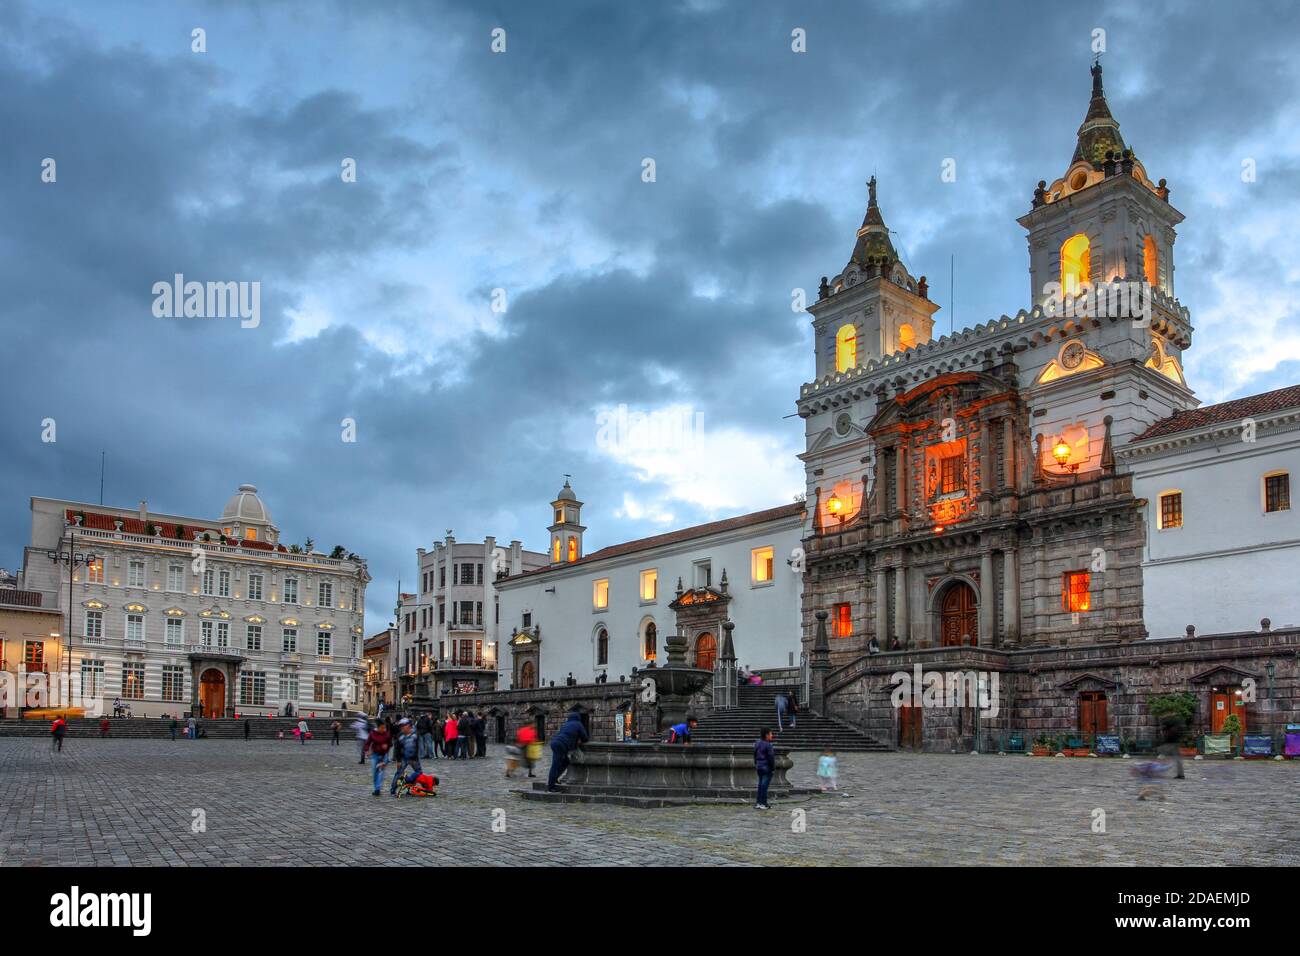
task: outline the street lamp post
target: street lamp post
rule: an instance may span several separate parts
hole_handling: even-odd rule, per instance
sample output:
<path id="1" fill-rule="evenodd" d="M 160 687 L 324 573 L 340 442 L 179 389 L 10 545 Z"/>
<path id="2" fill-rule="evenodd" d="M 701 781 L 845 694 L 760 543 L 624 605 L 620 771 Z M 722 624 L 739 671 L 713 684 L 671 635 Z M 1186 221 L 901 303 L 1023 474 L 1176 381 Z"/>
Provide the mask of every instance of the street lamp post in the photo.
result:
<path id="1" fill-rule="evenodd" d="M 72 657 L 71 653 L 73 588 L 75 570 L 78 565 L 91 565 L 98 557 L 92 552 L 77 552 L 75 540 L 75 530 L 71 530 L 69 533 L 68 548 L 65 552 L 61 547 L 46 551 L 47 558 L 57 564 L 66 564 L 68 568 L 68 601 L 64 651 L 67 661 L 68 696 L 71 696 L 72 682 Z"/>

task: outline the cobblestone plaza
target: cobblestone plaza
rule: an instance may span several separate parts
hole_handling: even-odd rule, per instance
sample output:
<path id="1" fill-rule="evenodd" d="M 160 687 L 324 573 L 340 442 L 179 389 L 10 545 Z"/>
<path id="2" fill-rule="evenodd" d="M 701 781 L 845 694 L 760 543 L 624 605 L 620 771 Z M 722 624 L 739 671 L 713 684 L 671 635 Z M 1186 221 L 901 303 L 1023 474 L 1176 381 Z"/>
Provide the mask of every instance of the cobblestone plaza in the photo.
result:
<path id="1" fill-rule="evenodd" d="M 434 799 L 371 797 L 368 770 L 357 764 L 355 746 L 264 741 L 67 740 L 63 754 L 51 753 L 48 739 L 0 738 L 0 863 L 6 866 L 61 865 L 117 866 L 576 865 L 1238 865 L 1267 866 L 1300 864 L 1300 827 L 1293 813 L 1300 763 L 1189 761 L 1186 780 L 1163 783 L 1166 800 L 1137 801 L 1130 759 L 894 754 L 841 754 L 841 795 L 777 803 L 766 814 L 741 805 L 638 810 L 621 807 L 527 803 L 511 793 L 522 781 L 504 779 L 500 748 L 483 760 L 424 762 L 443 782 Z M 796 785 L 815 786 L 815 755 L 797 752 L 790 778 Z"/>

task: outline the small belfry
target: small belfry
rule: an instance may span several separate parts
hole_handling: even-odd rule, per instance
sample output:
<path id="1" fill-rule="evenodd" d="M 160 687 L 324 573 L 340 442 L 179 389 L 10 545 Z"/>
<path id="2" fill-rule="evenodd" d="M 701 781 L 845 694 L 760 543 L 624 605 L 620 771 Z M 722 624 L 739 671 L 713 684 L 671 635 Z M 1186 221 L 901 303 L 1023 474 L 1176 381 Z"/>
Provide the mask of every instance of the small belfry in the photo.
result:
<path id="1" fill-rule="evenodd" d="M 886 356 L 927 343 L 931 338 L 934 313 L 939 307 L 928 300 L 926 277 L 914 278 L 901 261 L 879 208 L 877 197 L 877 179 L 873 176 L 868 183 L 868 206 L 847 265 L 833 280 L 823 276 L 817 302 L 808 309 L 812 313 L 817 345 L 817 377 L 848 372 Z"/>
<path id="2" fill-rule="evenodd" d="M 566 475 L 566 481 L 551 504 L 554 520 L 548 529 L 551 535 L 551 564 L 557 564 L 575 562 L 582 557 L 582 535 L 586 528 L 580 524 L 583 502 L 579 501 Z"/>

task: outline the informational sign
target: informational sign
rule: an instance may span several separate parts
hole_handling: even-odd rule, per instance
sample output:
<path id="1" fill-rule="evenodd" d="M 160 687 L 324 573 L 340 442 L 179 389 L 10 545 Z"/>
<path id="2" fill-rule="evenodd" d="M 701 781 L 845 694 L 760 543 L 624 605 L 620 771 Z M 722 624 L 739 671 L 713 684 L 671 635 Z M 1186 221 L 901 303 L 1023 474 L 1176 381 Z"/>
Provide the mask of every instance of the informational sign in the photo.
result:
<path id="1" fill-rule="evenodd" d="M 1120 753 L 1121 749 L 1120 737 L 1117 735 L 1098 735 L 1096 739 L 1095 752 L 1099 754 L 1107 754 L 1116 755 Z"/>
<path id="2" fill-rule="evenodd" d="M 1264 734 L 1247 734 L 1243 736 L 1242 756 L 1271 756 L 1273 751 L 1271 736 Z"/>

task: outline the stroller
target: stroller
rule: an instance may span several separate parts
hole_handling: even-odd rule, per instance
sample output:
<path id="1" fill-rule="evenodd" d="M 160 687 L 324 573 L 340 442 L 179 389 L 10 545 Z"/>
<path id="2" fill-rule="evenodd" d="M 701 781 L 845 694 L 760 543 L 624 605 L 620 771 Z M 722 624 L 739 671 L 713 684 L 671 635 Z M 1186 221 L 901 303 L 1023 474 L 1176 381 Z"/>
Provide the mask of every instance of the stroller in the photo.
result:
<path id="1" fill-rule="evenodd" d="M 434 775 L 426 773 L 416 773 L 412 771 L 408 774 L 399 770 L 399 778 L 396 791 L 396 796 L 432 797 L 437 795 L 436 789 L 440 780 Z"/>

